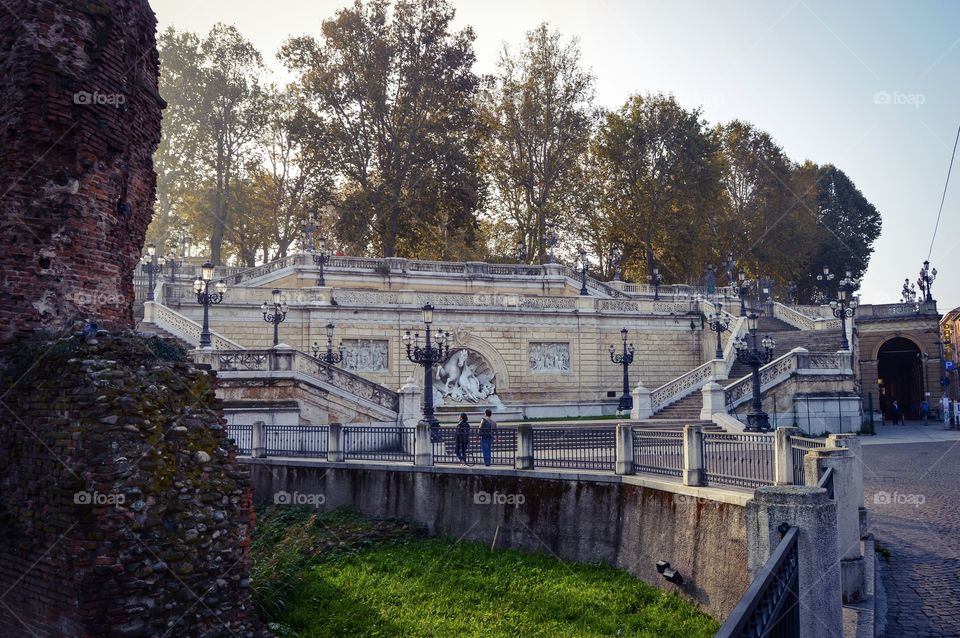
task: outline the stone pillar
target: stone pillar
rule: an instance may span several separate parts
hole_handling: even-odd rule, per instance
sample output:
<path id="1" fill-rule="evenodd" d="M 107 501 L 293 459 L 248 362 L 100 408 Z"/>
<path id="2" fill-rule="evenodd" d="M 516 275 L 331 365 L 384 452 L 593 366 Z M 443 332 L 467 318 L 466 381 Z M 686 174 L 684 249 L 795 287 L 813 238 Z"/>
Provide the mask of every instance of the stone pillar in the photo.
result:
<path id="1" fill-rule="evenodd" d="M 693 486 L 702 485 L 704 480 L 703 463 L 703 427 L 698 425 L 684 425 L 683 459 L 683 484 Z"/>
<path id="2" fill-rule="evenodd" d="M 422 420 L 416 423 L 414 435 L 414 464 L 418 466 L 432 466 L 434 463 L 430 427 L 427 421 Z"/>
<path id="3" fill-rule="evenodd" d="M 798 528 L 798 557 L 800 636 L 804 638 L 834 638 L 843 634 L 841 571 L 838 558 L 837 504 L 828 498 L 825 490 L 807 486 L 765 486 L 757 489 L 746 507 L 748 575 L 751 581 L 761 575 L 764 566 L 782 538 L 781 524 Z"/>
<path id="4" fill-rule="evenodd" d="M 251 456 L 254 458 L 262 458 L 266 457 L 266 448 L 265 425 L 264 421 L 254 421 L 252 426 L 251 435 Z"/>
<path id="5" fill-rule="evenodd" d="M 416 427 L 422 417 L 421 407 L 422 403 L 422 392 L 411 375 L 399 390 L 399 415 L 400 425 L 404 427 Z"/>
<path id="6" fill-rule="evenodd" d="M 703 401 L 700 417 L 701 420 L 712 420 L 714 413 L 726 413 L 725 392 L 724 388 L 716 382 L 710 382 L 704 386 L 701 390 Z"/>
<path id="7" fill-rule="evenodd" d="M 626 424 L 618 424 L 616 427 L 616 459 L 615 470 L 616 474 L 627 475 L 634 473 L 633 438 L 633 426 Z"/>
<path id="8" fill-rule="evenodd" d="M 827 440 L 831 446 L 846 448 L 850 450 L 855 460 L 853 467 L 854 492 L 860 495 L 858 506 L 861 538 L 865 537 L 868 533 L 869 526 L 868 513 L 863 500 L 863 472 L 864 466 L 862 454 L 862 442 L 859 436 L 854 434 L 829 434 Z"/>
<path id="9" fill-rule="evenodd" d="M 291 347 L 280 343 L 279 345 L 269 350 L 268 355 L 269 370 L 274 371 L 288 371 L 293 369 L 293 359 L 295 352 Z"/>
<path id="10" fill-rule="evenodd" d="M 633 406 L 631 410 L 631 420 L 637 420 L 648 419 L 653 415 L 651 397 L 651 391 L 642 385 L 642 382 L 639 381 L 631 393 L 633 401 Z"/>
<path id="11" fill-rule="evenodd" d="M 843 598 L 845 602 L 855 602 L 861 599 L 864 589 L 865 570 L 860 541 L 860 521 L 858 504 L 862 499 L 862 488 L 857 494 L 854 479 L 856 461 L 849 449 L 830 447 L 811 449 L 805 457 L 805 473 L 808 486 L 815 486 L 823 475 L 829 468 L 833 468 L 833 499 L 837 507 L 837 516 L 838 549 L 843 587 Z"/>
<path id="12" fill-rule="evenodd" d="M 343 462 L 345 459 L 344 436 L 343 427 L 341 423 L 329 423 L 328 432 L 328 445 L 327 460 L 330 462 Z"/>
<path id="13" fill-rule="evenodd" d="M 793 473 L 794 469 L 793 456 L 789 437 L 801 434 L 799 428 L 789 427 L 778 427 L 774 432 L 774 448 L 775 456 L 774 460 L 775 472 L 775 485 L 788 485 L 793 484 Z"/>
<path id="14" fill-rule="evenodd" d="M 533 435 L 532 426 L 528 424 L 520 424 L 517 428 L 515 467 L 519 470 L 527 470 L 534 468 L 533 447 Z"/>

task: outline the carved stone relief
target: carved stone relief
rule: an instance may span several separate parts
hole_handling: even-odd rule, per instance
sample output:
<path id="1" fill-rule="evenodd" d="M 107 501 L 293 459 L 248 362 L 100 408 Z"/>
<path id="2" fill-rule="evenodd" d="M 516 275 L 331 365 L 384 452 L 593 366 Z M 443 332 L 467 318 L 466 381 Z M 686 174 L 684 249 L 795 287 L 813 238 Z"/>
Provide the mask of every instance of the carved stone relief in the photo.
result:
<path id="1" fill-rule="evenodd" d="M 348 370 L 362 372 L 383 372 L 388 371 L 388 340 L 344 339 L 343 344 L 344 351 L 343 367 Z"/>
<path id="2" fill-rule="evenodd" d="M 570 343 L 562 342 L 530 342 L 529 347 L 529 366 L 531 372 L 540 373 L 567 373 L 571 371 Z"/>

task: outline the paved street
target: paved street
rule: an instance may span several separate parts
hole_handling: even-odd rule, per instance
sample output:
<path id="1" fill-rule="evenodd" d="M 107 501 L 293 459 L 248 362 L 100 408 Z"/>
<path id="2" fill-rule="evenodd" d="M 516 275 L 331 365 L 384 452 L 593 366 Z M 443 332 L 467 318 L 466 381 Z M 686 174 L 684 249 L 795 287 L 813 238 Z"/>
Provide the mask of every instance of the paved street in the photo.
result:
<path id="1" fill-rule="evenodd" d="M 880 574 L 887 598 L 886 636 L 960 636 L 960 477 L 960 441 L 954 432 L 921 428 L 919 434 L 908 434 L 909 426 L 893 435 L 905 439 L 950 434 L 954 440 L 865 445 L 863 449 L 865 497 L 878 547 L 889 551 L 889 561 L 880 555 Z M 864 437 L 865 444 L 871 438 L 878 444 L 887 427 L 876 437 Z"/>

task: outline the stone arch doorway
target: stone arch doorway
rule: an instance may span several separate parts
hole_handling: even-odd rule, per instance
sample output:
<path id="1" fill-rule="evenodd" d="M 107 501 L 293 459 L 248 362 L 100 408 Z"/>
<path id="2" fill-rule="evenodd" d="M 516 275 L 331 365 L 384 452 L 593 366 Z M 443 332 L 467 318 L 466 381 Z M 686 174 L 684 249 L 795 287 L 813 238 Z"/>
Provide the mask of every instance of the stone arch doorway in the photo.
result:
<path id="1" fill-rule="evenodd" d="M 914 341 L 903 337 L 894 337 L 883 343 L 879 349 L 877 356 L 881 406 L 887 418 L 892 418 L 892 403 L 896 399 L 906 419 L 920 419 L 920 408 L 925 392 L 923 372 L 923 362 L 920 349 Z"/>

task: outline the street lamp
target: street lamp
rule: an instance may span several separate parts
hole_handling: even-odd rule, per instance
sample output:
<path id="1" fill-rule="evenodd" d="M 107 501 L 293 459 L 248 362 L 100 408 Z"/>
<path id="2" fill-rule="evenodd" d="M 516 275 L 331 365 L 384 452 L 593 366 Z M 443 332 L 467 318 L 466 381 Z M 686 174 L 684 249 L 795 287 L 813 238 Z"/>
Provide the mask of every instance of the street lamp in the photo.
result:
<path id="1" fill-rule="evenodd" d="M 748 424 L 745 431 L 768 431 L 770 427 L 768 415 L 763 411 L 762 402 L 760 374 L 760 367 L 771 361 L 776 344 L 773 338 L 766 335 L 758 345 L 757 329 L 758 319 L 756 314 L 752 313 L 748 316 L 749 340 L 741 339 L 736 340 L 735 345 L 737 360 L 742 363 L 751 367 L 753 400 L 751 411 L 747 414 Z"/>
<path id="2" fill-rule="evenodd" d="M 737 287 L 737 291 L 740 301 L 740 316 L 742 317 L 747 316 L 745 300 L 749 292 L 751 281 L 747 278 L 746 273 L 741 270 L 737 276 L 738 283 Z"/>
<path id="3" fill-rule="evenodd" d="M 308 253 L 313 253 L 314 249 L 314 236 L 318 228 L 316 221 L 316 212 L 311 212 L 308 217 L 307 223 L 303 224 L 301 228 L 306 244 L 305 248 Z"/>
<path id="4" fill-rule="evenodd" d="M 525 242 L 522 240 L 518 240 L 516 244 L 516 255 L 517 263 L 522 265 L 526 263 L 528 255 Z"/>
<path id="5" fill-rule="evenodd" d="M 215 284 L 215 291 L 211 293 L 208 288 L 214 273 L 214 265 L 208 261 L 201 266 L 201 274 L 194 282 L 194 291 L 197 296 L 197 302 L 203 306 L 203 319 L 200 343 L 200 348 L 209 348 L 211 344 L 211 337 L 209 329 L 209 305 L 222 303 L 227 287 L 226 282 L 222 279 Z"/>
<path id="6" fill-rule="evenodd" d="M 157 258 L 155 245 L 151 243 L 146 246 L 146 254 L 141 258 L 143 270 L 147 273 L 148 277 L 147 301 L 154 301 L 155 297 L 154 291 L 155 285 L 155 275 L 162 271 L 165 260 L 163 256 Z"/>
<path id="7" fill-rule="evenodd" d="M 829 298 L 829 293 L 830 283 L 836 276 L 830 272 L 829 266 L 823 266 L 822 272 L 816 276 L 817 286 L 822 289 L 825 298 Z"/>
<path id="8" fill-rule="evenodd" d="M 705 265 L 704 288 L 704 294 L 714 294 L 716 291 L 716 274 L 715 276 L 716 267 L 712 264 Z"/>
<path id="9" fill-rule="evenodd" d="M 313 262 L 319 267 L 319 271 L 316 284 L 319 288 L 325 286 L 324 271 L 324 265 L 329 262 L 331 252 L 328 246 L 326 237 L 320 237 L 319 242 L 318 251 L 313 254 Z"/>
<path id="10" fill-rule="evenodd" d="M 420 345 L 420 335 L 416 331 L 412 336 L 409 330 L 403 335 L 402 340 L 406 347 L 407 356 L 410 361 L 424 368 L 424 419 L 429 425 L 431 431 L 435 434 L 439 426 L 439 422 L 434 413 L 433 380 L 432 368 L 436 364 L 446 359 L 449 355 L 449 334 L 441 330 L 431 340 L 431 325 L 433 321 L 433 306 L 428 303 L 422 307 L 423 321 L 426 327 L 424 345 Z"/>
<path id="11" fill-rule="evenodd" d="M 326 332 L 326 349 L 323 353 L 317 341 L 313 343 L 313 353 L 315 358 L 331 366 L 342 362 L 344 358 L 344 348 L 342 339 L 338 348 L 338 352 L 334 354 L 333 347 L 333 340 L 334 326 L 332 323 L 328 323 L 325 328 Z M 331 373 L 327 367 L 328 377 Z"/>
<path id="12" fill-rule="evenodd" d="M 721 340 L 721 334 L 729 328 L 729 320 L 725 318 L 722 312 L 722 306 L 718 300 L 715 306 L 715 310 L 708 318 L 709 325 L 712 331 L 717 333 L 715 359 L 723 359 L 723 350 Z"/>
<path id="13" fill-rule="evenodd" d="M 588 263 L 586 250 L 581 247 L 579 250 L 580 272 L 581 278 L 581 284 L 580 295 L 585 296 L 590 294 L 587 288 Z"/>
<path id="14" fill-rule="evenodd" d="M 264 301 L 261 307 L 264 321 L 273 325 L 273 346 L 276 347 L 279 343 L 279 324 L 285 320 L 288 309 L 279 289 L 272 289 L 272 304 Z"/>
<path id="15" fill-rule="evenodd" d="M 932 286 L 932 282 L 936 279 L 937 273 L 936 268 L 930 269 L 928 260 L 924 260 L 917 283 L 925 302 L 929 302 L 933 301 L 931 290 Z"/>
<path id="16" fill-rule="evenodd" d="M 615 249 L 611 249 L 609 258 L 611 266 L 613 270 L 613 281 L 621 281 L 621 272 L 622 256 L 621 252 Z"/>
<path id="17" fill-rule="evenodd" d="M 652 273 L 650 276 L 650 280 L 654 288 L 655 295 L 654 300 L 659 302 L 659 288 L 663 280 L 663 276 L 661 275 L 660 270 L 658 266 L 654 266 Z"/>
<path id="18" fill-rule="evenodd" d="M 917 292 L 915 286 L 910 282 L 909 278 L 905 278 L 901 293 L 903 303 L 913 304 L 916 303 Z"/>
<path id="19" fill-rule="evenodd" d="M 554 248 L 558 241 L 558 236 L 555 230 L 555 222 L 546 222 L 545 225 L 546 229 L 543 236 L 543 240 L 548 249 L 548 263 L 556 263 L 554 252 Z"/>
<path id="20" fill-rule="evenodd" d="M 628 367 L 633 363 L 635 354 L 635 347 L 631 342 L 628 346 L 627 340 L 628 330 L 624 327 L 621 331 L 622 343 L 622 353 L 618 354 L 614 346 L 609 345 L 609 352 L 612 363 L 622 365 L 623 392 L 618 403 L 618 411 L 623 412 L 632 410 L 632 397 L 630 393 Z"/>
<path id="21" fill-rule="evenodd" d="M 728 285 L 732 287 L 735 286 L 735 270 L 736 264 L 732 253 L 729 253 L 722 263 L 722 265 L 727 277 Z"/>
<path id="22" fill-rule="evenodd" d="M 847 270 L 844 277 L 838 284 L 838 299 L 830 301 L 830 306 L 835 317 L 841 319 L 841 350 L 845 351 L 850 349 L 849 343 L 846 334 L 846 318 L 852 318 L 858 305 L 858 301 L 853 297 L 853 293 L 860 282 L 852 276 L 852 272 Z"/>

